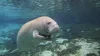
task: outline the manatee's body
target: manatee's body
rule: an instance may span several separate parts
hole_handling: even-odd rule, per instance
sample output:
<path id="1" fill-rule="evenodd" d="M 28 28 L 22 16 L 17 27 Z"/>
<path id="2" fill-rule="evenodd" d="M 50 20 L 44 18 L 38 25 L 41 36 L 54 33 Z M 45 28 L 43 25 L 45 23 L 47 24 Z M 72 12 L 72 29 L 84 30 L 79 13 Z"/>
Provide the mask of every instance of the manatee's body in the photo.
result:
<path id="1" fill-rule="evenodd" d="M 58 24 L 52 19 L 51 18 L 46 16 L 41 16 L 43 17 L 40 17 L 31 21 L 28 22 L 22 26 L 18 33 L 17 38 L 17 49 L 15 49 L 19 52 L 22 51 L 26 51 L 31 49 L 35 46 L 37 45 L 42 41 L 46 39 L 50 39 L 50 36 L 54 33 L 58 32 L 59 28 Z M 14 52 L 16 51 L 11 51 Z"/>

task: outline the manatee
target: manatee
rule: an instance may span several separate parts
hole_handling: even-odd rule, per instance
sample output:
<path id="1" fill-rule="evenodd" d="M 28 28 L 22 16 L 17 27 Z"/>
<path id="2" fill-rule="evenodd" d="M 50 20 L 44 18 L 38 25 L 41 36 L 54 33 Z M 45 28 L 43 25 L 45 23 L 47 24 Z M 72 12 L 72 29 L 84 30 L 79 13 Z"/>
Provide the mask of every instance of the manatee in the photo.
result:
<path id="1" fill-rule="evenodd" d="M 19 52 L 31 50 L 34 46 L 38 45 L 41 41 L 48 40 L 52 39 L 54 37 L 50 37 L 53 36 L 51 35 L 58 32 L 59 30 L 59 26 L 56 21 L 51 18 L 47 16 L 43 16 L 39 17 L 28 22 L 23 25 L 20 29 L 17 36 L 17 49 L 14 50 L 9 53 L 18 52 Z"/>

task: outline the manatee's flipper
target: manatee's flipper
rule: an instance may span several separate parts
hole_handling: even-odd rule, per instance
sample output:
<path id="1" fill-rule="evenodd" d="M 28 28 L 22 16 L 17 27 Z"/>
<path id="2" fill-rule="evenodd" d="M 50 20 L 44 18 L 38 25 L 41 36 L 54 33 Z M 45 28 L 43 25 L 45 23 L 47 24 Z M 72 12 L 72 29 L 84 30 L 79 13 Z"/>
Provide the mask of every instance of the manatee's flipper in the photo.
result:
<path id="1" fill-rule="evenodd" d="M 16 49 L 12 51 L 9 53 L 13 53 L 18 52 L 18 49 Z"/>
<path id="2" fill-rule="evenodd" d="M 44 40 L 51 40 L 52 36 L 52 34 L 48 35 L 42 34 L 38 34 L 41 35 L 47 38 Z"/>
<path id="3" fill-rule="evenodd" d="M 33 37 L 36 38 L 45 39 L 45 37 L 41 35 L 38 34 L 40 33 L 36 30 L 34 30 L 33 33 Z"/>

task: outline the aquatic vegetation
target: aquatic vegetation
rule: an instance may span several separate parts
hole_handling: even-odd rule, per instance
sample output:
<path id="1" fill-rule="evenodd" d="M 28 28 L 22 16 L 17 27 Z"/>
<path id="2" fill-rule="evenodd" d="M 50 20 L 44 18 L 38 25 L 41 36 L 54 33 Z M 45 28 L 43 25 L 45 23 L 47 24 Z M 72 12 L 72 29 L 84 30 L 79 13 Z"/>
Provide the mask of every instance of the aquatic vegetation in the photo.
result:
<path id="1" fill-rule="evenodd" d="M 37 47 L 39 48 L 35 48 L 36 50 L 26 55 L 27 54 L 22 54 L 27 56 L 29 56 L 27 55 L 38 56 L 46 56 L 44 55 L 53 56 L 86 56 L 92 53 L 93 53 L 98 56 L 99 56 L 99 53 L 98 53 L 100 50 L 99 50 L 95 48 L 99 48 L 100 46 L 100 44 L 97 42 L 93 42 L 89 43 L 85 42 L 89 40 L 83 38 L 81 39 L 73 39 L 73 40 L 68 42 L 69 41 L 66 39 L 62 39 L 66 42 L 64 44 L 63 40 L 61 45 L 61 42 L 59 45 L 57 42 L 53 42 L 46 45 L 41 46 L 41 45 Z M 57 38 L 56 40 L 58 40 Z M 66 41 L 67 40 L 67 43 Z M 35 54 L 32 54 L 33 53 Z"/>
<path id="2" fill-rule="evenodd" d="M 47 52 L 45 49 L 45 51 L 38 53 L 36 53 L 40 56 L 57 56 L 57 54 L 53 52 L 47 50 Z"/>
<path id="3" fill-rule="evenodd" d="M 6 55 L 4 54 L 8 53 L 9 50 L 5 48 L 4 49 L 0 49 L 0 55 Z"/>

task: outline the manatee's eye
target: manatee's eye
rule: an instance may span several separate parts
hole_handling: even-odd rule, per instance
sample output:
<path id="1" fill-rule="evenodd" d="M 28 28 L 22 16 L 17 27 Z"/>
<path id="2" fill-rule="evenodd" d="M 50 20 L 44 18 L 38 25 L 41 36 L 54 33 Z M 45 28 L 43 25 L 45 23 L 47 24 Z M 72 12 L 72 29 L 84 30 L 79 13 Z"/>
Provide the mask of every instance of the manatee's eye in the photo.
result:
<path id="1" fill-rule="evenodd" d="M 50 22 L 46 23 L 49 25 L 52 23 Z"/>

